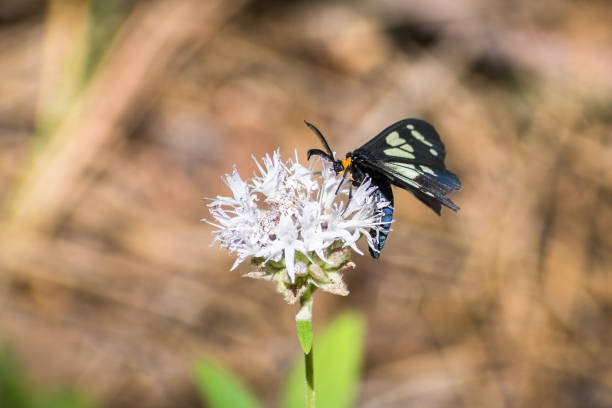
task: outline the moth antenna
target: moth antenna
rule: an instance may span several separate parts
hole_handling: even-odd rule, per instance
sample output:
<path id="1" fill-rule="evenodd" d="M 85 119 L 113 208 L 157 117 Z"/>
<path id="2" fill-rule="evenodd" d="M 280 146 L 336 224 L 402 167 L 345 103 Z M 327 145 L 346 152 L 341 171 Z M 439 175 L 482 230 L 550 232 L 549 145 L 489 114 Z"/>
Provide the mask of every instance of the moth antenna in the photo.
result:
<path id="1" fill-rule="evenodd" d="M 305 120 L 304 119 L 305 124 L 317 135 L 323 144 L 332 160 L 334 160 L 334 156 L 332 151 L 329 146 L 326 140 L 322 134 L 317 127 L 310 123 Z"/>
<path id="2" fill-rule="evenodd" d="M 309 149 L 307 153 L 307 159 L 310 160 L 311 156 L 316 155 L 318 155 L 324 157 L 332 162 L 334 162 L 334 158 L 332 156 L 325 152 L 319 149 Z"/>

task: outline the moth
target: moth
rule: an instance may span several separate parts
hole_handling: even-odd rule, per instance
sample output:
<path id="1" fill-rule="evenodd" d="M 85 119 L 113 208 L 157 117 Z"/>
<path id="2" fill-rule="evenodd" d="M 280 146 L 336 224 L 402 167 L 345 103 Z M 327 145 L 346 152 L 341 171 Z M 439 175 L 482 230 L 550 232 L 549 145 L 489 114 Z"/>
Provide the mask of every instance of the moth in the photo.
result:
<path id="1" fill-rule="evenodd" d="M 383 230 L 370 229 L 370 234 L 374 240 L 375 248 L 368 247 L 372 258 L 378 258 L 387 240 L 394 211 L 392 185 L 409 191 L 428 207 L 440 216 L 442 205 L 456 211 L 460 209 L 446 195 L 451 192 L 462 188 L 459 178 L 445 167 L 444 161 L 446 154 L 445 147 L 434 127 L 426 121 L 412 118 L 401 120 L 387 127 L 372 139 L 352 152 L 348 152 L 344 160 L 336 159 L 323 134 L 313 125 L 305 121 L 306 125 L 319 137 L 326 151 L 312 148 L 307 153 L 308 160 L 315 154 L 332 162 L 336 174 L 343 173 L 343 181 L 349 172 L 352 186 L 358 186 L 368 177 L 376 188 L 372 194 L 377 206 L 377 216 Z"/>

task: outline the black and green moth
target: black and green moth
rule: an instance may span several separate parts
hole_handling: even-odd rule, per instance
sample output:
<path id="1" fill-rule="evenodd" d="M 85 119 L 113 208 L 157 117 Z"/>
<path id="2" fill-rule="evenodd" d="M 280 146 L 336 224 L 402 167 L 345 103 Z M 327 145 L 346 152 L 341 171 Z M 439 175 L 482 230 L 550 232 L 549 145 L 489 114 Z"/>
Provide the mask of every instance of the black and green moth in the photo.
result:
<path id="1" fill-rule="evenodd" d="M 445 196 L 452 191 L 461 189 L 461 183 L 455 174 L 446 169 L 444 162 L 446 154 L 445 147 L 434 127 L 427 122 L 419 119 L 403 119 L 389 126 L 368 142 L 354 151 L 347 153 L 344 160 L 336 159 L 322 133 L 313 125 L 307 122 L 307 126 L 318 136 L 325 147 L 325 151 L 318 149 L 310 149 L 307 154 L 309 160 L 312 155 L 319 155 L 331 161 L 337 174 L 343 172 L 343 180 L 349 171 L 353 186 L 359 186 L 368 176 L 376 189 L 372 194 L 377 203 L 389 203 L 378 207 L 377 217 L 383 227 L 382 231 L 371 229 L 370 233 L 374 240 L 375 248 L 369 248 L 371 256 L 378 259 L 387 239 L 393 214 L 393 196 L 391 184 L 409 191 L 440 216 L 442 205 L 456 211 L 460 208 Z"/>

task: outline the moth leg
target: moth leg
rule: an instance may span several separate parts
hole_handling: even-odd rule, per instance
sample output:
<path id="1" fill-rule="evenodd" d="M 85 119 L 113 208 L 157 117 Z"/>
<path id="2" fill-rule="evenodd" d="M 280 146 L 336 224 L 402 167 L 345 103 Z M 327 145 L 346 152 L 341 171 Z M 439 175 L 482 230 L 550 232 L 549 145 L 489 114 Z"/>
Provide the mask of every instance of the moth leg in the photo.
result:
<path id="1" fill-rule="evenodd" d="M 347 171 L 349 170 L 345 170 L 343 173 L 341 181 L 337 188 L 335 192 L 335 195 L 337 195 L 340 189 L 344 183 L 346 179 Z"/>

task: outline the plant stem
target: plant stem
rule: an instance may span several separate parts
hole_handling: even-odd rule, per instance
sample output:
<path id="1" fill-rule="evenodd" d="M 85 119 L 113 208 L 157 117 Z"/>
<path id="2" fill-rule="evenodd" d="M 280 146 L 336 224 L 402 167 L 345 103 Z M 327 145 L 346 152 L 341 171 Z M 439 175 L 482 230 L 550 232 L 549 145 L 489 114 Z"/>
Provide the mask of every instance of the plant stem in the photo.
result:
<path id="1" fill-rule="evenodd" d="M 312 295 L 317 288 L 311 285 L 300 298 L 301 309 L 296 316 L 296 322 L 299 340 L 304 353 L 305 369 L 305 388 L 306 408 L 315 408 L 314 374 L 313 353 L 312 342 L 313 338 L 312 319 L 312 311 L 313 299 Z"/>
<path id="2" fill-rule="evenodd" d="M 315 408 L 315 402 L 314 379 L 313 356 L 313 348 L 311 348 L 310 353 L 304 354 L 305 358 L 305 374 L 306 378 L 305 382 L 306 402 L 306 408 Z"/>

